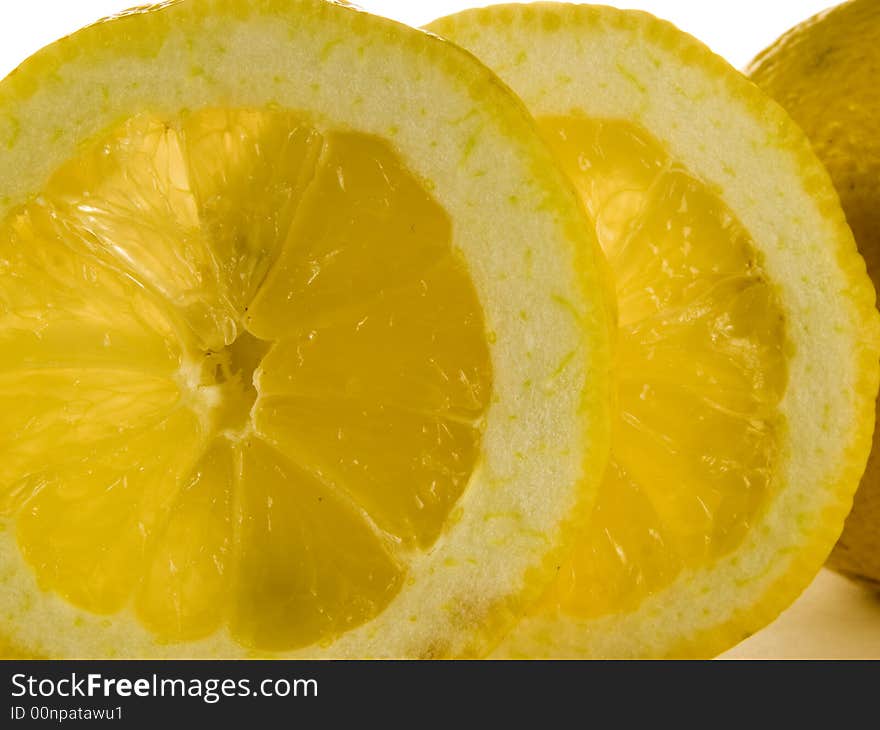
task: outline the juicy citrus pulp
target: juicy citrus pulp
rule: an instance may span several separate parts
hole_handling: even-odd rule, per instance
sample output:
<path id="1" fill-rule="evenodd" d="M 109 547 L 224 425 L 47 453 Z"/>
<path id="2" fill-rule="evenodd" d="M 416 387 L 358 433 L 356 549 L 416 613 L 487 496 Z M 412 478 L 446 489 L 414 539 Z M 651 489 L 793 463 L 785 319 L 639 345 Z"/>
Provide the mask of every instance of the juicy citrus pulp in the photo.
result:
<path id="1" fill-rule="evenodd" d="M 4 333 L 4 380 L 11 397 L 21 397 L 22 384 L 38 397 L 5 409 L 2 438 L 9 445 L 2 482 L 9 486 L 8 514 L 17 514 L 19 546 L 44 587 L 95 613 L 118 612 L 132 597 L 143 622 L 165 639 L 198 638 L 228 621 L 234 637 L 257 648 L 283 649 L 322 641 L 374 616 L 396 592 L 403 574 L 401 550 L 431 547 L 474 469 L 492 379 L 483 319 L 473 286 L 451 247 L 449 219 L 383 142 L 352 133 L 319 133 L 281 112 L 203 110 L 176 121 L 137 116 L 59 169 L 36 201 L 10 215 L 0 234 L 5 276 L 1 283 L 9 324 Z"/>
<path id="2" fill-rule="evenodd" d="M 716 193 L 671 157 L 651 134 L 625 121 L 553 116 L 540 120 L 541 127 L 583 198 L 615 276 L 619 331 L 616 356 L 617 414 L 612 437 L 612 458 L 593 511 L 593 528 L 579 542 L 546 600 L 560 601 L 567 613 L 588 617 L 634 608 L 647 596 L 670 584 L 682 572 L 718 558 L 735 548 L 773 495 L 772 478 L 783 424 L 778 405 L 786 384 L 784 316 L 749 236 Z"/>
<path id="3" fill-rule="evenodd" d="M 823 171 L 790 120 L 718 58 L 673 27 L 644 14 L 551 3 L 470 11 L 434 22 L 429 28 L 462 44 L 495 69 L 526 102 L 584 202 L 615 277 L 618 320 L 615 364 L 616 398 L 611 461 L 589 519 L 554 583 L 500 649 L 500 654 L 623 656 L 713 654 L 764 624 L 807 584 L 835 539 L 863 464 L 872 421 L 870 402 L 877 385 L 878 321 L 872 309 L 873 293 Z M 824 373 L 843 379 L 828 393 Z"/>
<path id="4" fill-rule="evenodd" d="M 0 338 L 0 438 L 6 447 L 0 468 L 1 642 L 18 653 L 58 656 L 246 656 L 255 652 L 339 656 L 433 656 L 484 652 L 546 581 L 571 521 L 597 481 L 607 450 L 607 324 L 593 238 L 574 197 L 517 103 L 487 70 L 450 44 L 360 12 L 315 0 L 236 2 L 167 3 L 97 24 L 44 50 L 0 84 Z"/>

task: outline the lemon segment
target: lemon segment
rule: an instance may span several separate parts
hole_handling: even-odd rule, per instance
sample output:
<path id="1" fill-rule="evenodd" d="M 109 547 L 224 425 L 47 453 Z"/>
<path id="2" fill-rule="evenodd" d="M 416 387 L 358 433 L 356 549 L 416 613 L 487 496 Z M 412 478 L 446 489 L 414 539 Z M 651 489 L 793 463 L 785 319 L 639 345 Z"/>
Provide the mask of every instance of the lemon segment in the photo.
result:
<path id="1" fill-rule="evenodd" d="M 772 478 L 783 420 L 778 408 L 786 383 L 784 315 L 759 264 L 760 257 L 742 226 L 715 193 L 671 158 L 648 132 L 624 121 L 563 117 L 539 119 L 541 128 L 583 198 L 615 276 L 619 326 L 615 367 L 618 413 L 612 438 L 611 465 L 594 507 L 593 527 L 576 549 L 544 603 L 556 601 L 563 612 L 586 617 L 635 608 L 646 597 L 668 585 L 680 572 L 717 559 L 737 546 L 772 494 Z"/>
<path id="2" fill-rule="evenodd" d="M 273 443 L 281 445 L 286 452 L 297 454 L 301 463 L 309 464 L 312 470 L 353 497 L 394 539 L 410 546 L 429 547 L 438 536 L 446 517 L 464 490 L 479 454 L 480 430 L 473 425 L 391 407 L 336 400 L 290 396 L 265 399 L 256 415 L 257 428 Z"/>
<path id="3" fill-rule="evenodd" d="M 369 300 L 392 293 L 397 287 L 413 285 L 439 258 L 452 255 L 450 222 L 445 212 L 431 199 L 423 184 L 403 169 L 386 142 L 354 134 L 335 134 L 327 136 L 321 167 L 307 193 L 301 215 L 295 219 L 289 233 L 292 240 L 249 308 L 246 324 L 256 336 L 281 338 L 292 321 L 304 326 L 317 316 L 327 318 L 355 307 L 362 307 L 361 316 L 369 315 Z"/>
<path id="4" fill-rule="evenodd" d="M 144 571 L 144 558 L 151 540 L 163 526 L 179 483 L 189 466 L 190 454 L 198 448 L 197 418 L 184 409 L 174 409 L 156 425 L 147 421 L 140 434 L 125 433 L 91 451 L 70 449 L 69 462 L 42 476 L 38 484 L 30 484 L 32 492 L 18 514 L 17 525 L 19 549 L 32 567 L 41 586 L 92 612 L 102 614 L 118 611 L 128 602 Z M 166 443 L 175 443 L 176 449 L 167 449 Z"/>
<path id="5" fill-rule="evenodd" d="M 240 591 L 231 625 L 232 634 L 248 645 L 275 648 L 307 645 L 339 635 L 371 618 L 387 604 L 399 587 L 403 574 L 358 509 L 257 440 L 246 441 L 243 445 L 242 465 L 243 503 L 242 547 L 238 569 Z"/>
<path id="6" fill-rule="evenodd" d="M 180 124 L 180 134 L 185 147 L 188 185 L 198 206 L 200 225 L 210 244 L 213 259 L 216 263 L 225 298 L 240 321 L 245 308 L 253 299 L 289 235 L 303 196 L 316 173 L 323 148 L 323 136 L 294 113 L 275 110 L 270 113 L 252 109 L 218 109 L 190 115 Z"/>
<path id="7" fill-rule="evenodd" d="M 0 374 L 0 402 L 3 408 L 0 418 L 0 436 L 6 445 L 0 471 L 3 487 L 0 498 L 3 514 L 7 516 L 17 513 L 29 498 L 54 481 L 61 470 L 88 463 L 100 457 L 101 451 L 109 446 L 118 449 L 145 432 L 158 427 L 174 409 L 180 397 L 179 390 L 171 380 L 153 375 L 122 370 L 90 369 L 55 367 L 43 369 L 17 370 Z"/>
<path id="8" fill-rule="evenodd" d="M 227 617 L 228 606 L 233 597 L 230 585 L 236 559 L 235 528 L 236 510 L 235 495 L 241 468 L 240 455 L 235 445 L 227 439 L 220 438 L 212 441 L 182 480 L 168 511 L 168 518 L 153 544 L 136 597 L 136 611 L 140 620 L 149 630 L 169 640 L 184 640 L 209 635 L 220 628 Z"/>
<path id="9" fill-rule="evenodd" d="M 135 281 L 120 275 L 107 261 L 84 256 L 70 245 L 71 239 L 50 208 L 40 199 L 10 214 L 0 226 L 0 302 L 2 306 L 0 334 L 3 355 L 0 359 L 0 372 L 7 374 L 20 371 L 79 366 L 119 370 L 136 363 L 139 371 L 170 375 L 178 368 L 181 351 L 173 336 L 175 324 L 160 304 Z M 35 280 L 43 281 L 43 286 L 34 287 Z"/>
<path id="10" fill-rule="evenodd" d="M 86 250 L 91 249 L 100 260 L 110 259 L 140 282 L 171 302 L 192 330 L 197 333 L 204 348 L 220 348 L 233 333 L 235 316 L 223 294 L 218 268 L 199 224 L 199 209 L 189 181 L 182 134 L 151 114 L 132 118 L 85 154 L 75 157 L 53 175 L 44 193 L 52 218 L 60 221 L 65 236 L 78 242 Z"/>
<path id="11" fill-rule="evenodd" d="M 342 397 L 352 401 L 380 402 L 450 419 L 475 422 L 485 408 L 491 380 L 486 339 L 481 323 L 479 304 L 467 285 L 467 272 L 451 254 L 422 271 L 415 272 L 408 284 L 384 291 L 344 310 L 330 312 L 320 326 L 305 319 L 303 325 L 290 326 L 285 336 L 274 344 L 259 375 L 259 390 L 267 395 Z M 394 358 L 387 356 L 394 347 Z"/>

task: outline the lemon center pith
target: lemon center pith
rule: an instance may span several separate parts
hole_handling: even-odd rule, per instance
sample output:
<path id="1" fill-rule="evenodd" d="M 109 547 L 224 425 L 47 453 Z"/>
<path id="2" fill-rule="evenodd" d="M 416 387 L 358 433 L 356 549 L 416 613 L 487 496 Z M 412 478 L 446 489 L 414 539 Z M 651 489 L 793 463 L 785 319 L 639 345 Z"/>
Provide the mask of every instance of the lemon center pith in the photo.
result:
<path id="1" fill-rule="evenodd" d="M 271 347 L 271 343 L 259 339 L 245 331 L 236 336 L 233 342 L 216 352 L 207 350 L 203 355 L 201 381 L 197 387 L 211 392 L 214 397 L 209 397 L 218 411 L 210 416 L 216 420 L 216 426 L 231 438 L 240 437 L 247 433 L 253 422 L 253 410 L 258 397 L 257 380 L 263 359 Z"/>
<path id="2" fill-rule="evenodd" d="M 292 112 L 275 109 L 205 109 L 170 119 L 146 113 L 125 121 L 57 170 L 37 197 L 12 212 L 0 226 L 0 439 L 10 447 L 0 470 L 0 508 L 40 586 L 88 612 L 110 614 L 131 608 L 141 624 L 165 641 L 193 640 L 225 628 L 242 645 L 271 651 L 326 642 L 377 615 L 401 588 L 412 556 L 433 546 L 479 461 L 483 421 L 493 388 L 489 349 L 478 293 L 455 250 L 449 217 L 385 141 L 349 131 L 321 131 Z"/>

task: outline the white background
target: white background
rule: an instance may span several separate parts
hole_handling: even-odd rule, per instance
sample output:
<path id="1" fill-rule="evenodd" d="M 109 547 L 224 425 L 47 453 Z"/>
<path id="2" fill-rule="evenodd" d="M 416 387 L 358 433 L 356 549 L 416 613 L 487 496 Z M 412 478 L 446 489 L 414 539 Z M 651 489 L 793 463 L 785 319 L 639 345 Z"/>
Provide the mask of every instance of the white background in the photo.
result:
<path id="1" fill-rule="evenodd" d="M 673 22 L 682 29 L 696 36 L 739 68 L 791 26 L 834 4 L 835 0 L 605 0 L 604 4 L 625 8 L 636 8 L 646 10 Z M 144 2 L 137 0 L 0 0 L 0 77 L 4 76 L 28 56 L 50 42 L 100 18 Z M 356 4 L 367 10 L 415 25 L 424 24 L 435 18 L 472 6 L 490 4 L 480 0 L 360 0 Z"/>

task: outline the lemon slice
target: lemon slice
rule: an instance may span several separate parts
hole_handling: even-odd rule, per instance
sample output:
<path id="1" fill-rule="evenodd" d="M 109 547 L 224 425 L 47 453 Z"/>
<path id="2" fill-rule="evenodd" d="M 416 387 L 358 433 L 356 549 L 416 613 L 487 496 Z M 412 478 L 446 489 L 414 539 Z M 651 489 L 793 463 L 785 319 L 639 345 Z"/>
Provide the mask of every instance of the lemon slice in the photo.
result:
<path id="1" fill-rule="evenodd" d="M 803 136 L 781 110 L 697 41 L 649 15 L 598 7 L 543 4 L 470 11 L 435 22 L 431 29 L 465 46 L 498 72 L 526 102 L 581 196 L 615 275 L 618 316 L 615 369 L 617 398 L 610 462 L 591 519 L 552 587 L 499 651 L 513 655 L 660 656 L 710 655 L 727 648 L 772 619 L 812 579 L 838 535 L 868 453 L 873 422 L 872 400 L 877 387 L 878 327 L 873 290 L 826 175 Z"/>
<path id="2" fill-rule="evenodd" d="M 103 21 L 41 51 L 0 84 L 0 510 L 0 628 L 6 653 L 47 656 L 444 656 L 483 652 L 547 582 L 574 515 L 597 483 L 608 445 L 609 332 L 594 237 L 573 193 L 520 106 L 490 72 L 452 44 L 334 3 L 266 2 L 171 2 Z"/>

